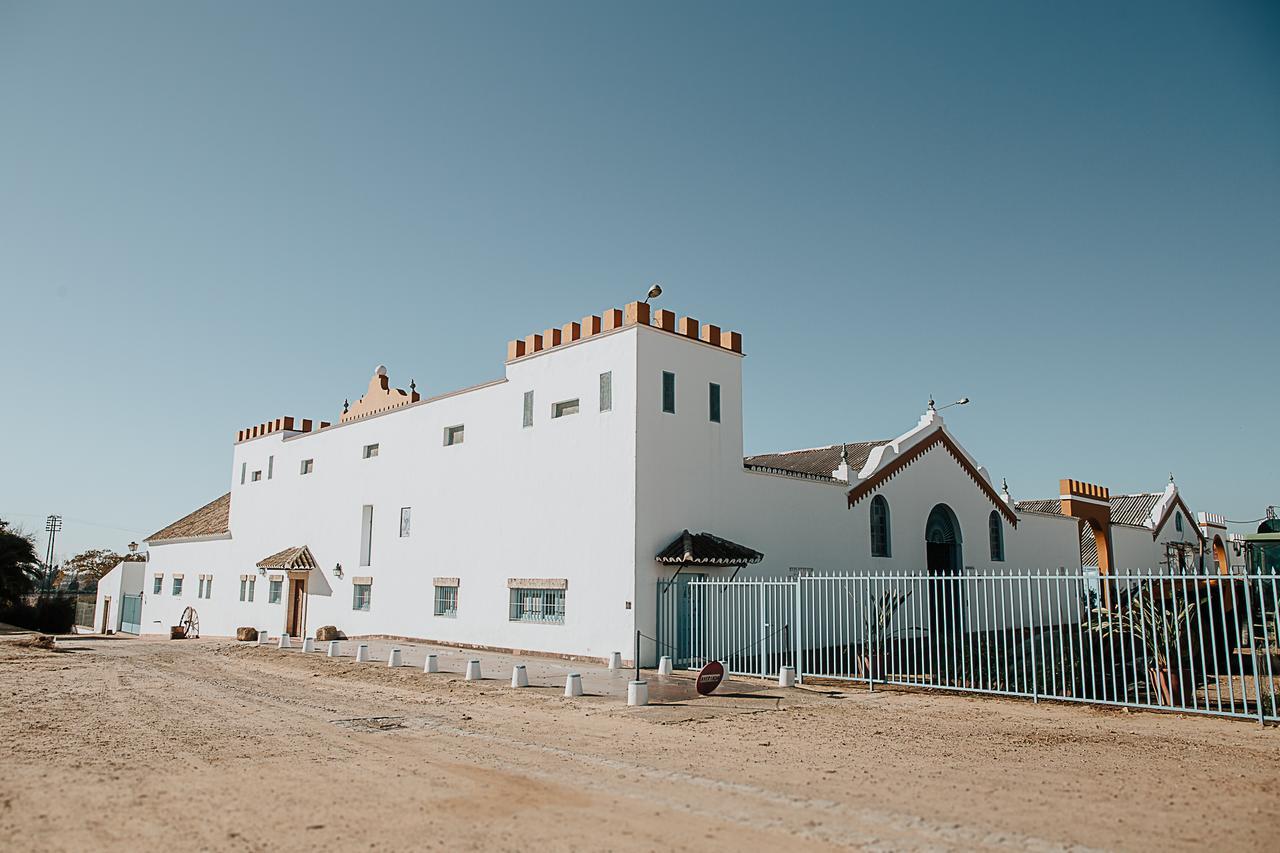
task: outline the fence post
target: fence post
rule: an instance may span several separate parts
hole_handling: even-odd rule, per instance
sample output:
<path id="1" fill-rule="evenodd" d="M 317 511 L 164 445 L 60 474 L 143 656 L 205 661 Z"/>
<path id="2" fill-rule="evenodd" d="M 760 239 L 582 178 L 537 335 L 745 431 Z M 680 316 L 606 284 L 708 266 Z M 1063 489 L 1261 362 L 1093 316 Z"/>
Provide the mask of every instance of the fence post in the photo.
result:
<path id="1" fill-rule="evenodd" d="M 803 683 L 803 668 L 801 659 L 802 647 L 801 636 L 802 632 L 801 615 L 801 605 L 802 577 L 798 575 L 795 580 L 793 627 L 792 631 L 793 661 L 795 667 L 797 683 Z"/>
<path id="2" fill-rule="evenodd" d="M 759 653 L 760 660 L 759 665 L 759 674 L 762 679 L 767 678 L 768 625 L 767 620 L 767 600 L 768 588 L 762 579 L 757 587 L 759 600 L 759 616 L 760 630 Z"/>
<path id="3" fill-rule="evenodd" d="M 1265 727 L 1265 713 L 1261 699 L 1261 674 L 1257 659 L 1256 640 L 1252 612 L 1252 600 L 1253 594 L 1251 577 L 1245 576 L 1245 599 L 1247 611 L 1247 628 L 1250 645 L 1251 661 L 1254 677 L 1258 722 Z M 1247 709 L 1247 689 L 1243 689 L 1244 695 Z M 1266 630 L 1264 618 L 1263 630 Z"/>
<path id="4" fill-rule="evenodd" d="M 1031 668 L 1030 675 L 1033 703 L 1038 703 L 1037 669 L 1036 665 L 1034 644 L 1030 644 L 1032 647 L 1030 652 L 1031 660 Z M 1032 586 L 1030 574 L 1026 575 L 1027 605 L 1029 611 L 1032 594 Z M 1034 624 L 1029 628 L 1028 640 L 1030 641 L 1034 634 Z"/>

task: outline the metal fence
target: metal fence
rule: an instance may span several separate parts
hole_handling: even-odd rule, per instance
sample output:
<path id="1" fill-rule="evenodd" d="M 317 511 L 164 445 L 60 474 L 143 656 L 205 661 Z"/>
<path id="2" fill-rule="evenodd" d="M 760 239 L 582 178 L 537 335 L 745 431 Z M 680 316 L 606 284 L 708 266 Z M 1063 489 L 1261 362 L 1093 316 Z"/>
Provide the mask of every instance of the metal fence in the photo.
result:
<path id="1" fill-rule="evenodd" d="M 75 625 L 85 628 L 95 629 L 96 593 L 80 593 L 76 595 L 75 614 Z"/>
<path id="2" fill-rule="evenodd" d="M 783 666 L 795 666 L 799 679 L 834 679 L 874 686 L 881 684 L 1158 709 L 1276 721 L 1280 651 L 1277 636 L 1279 579 L 1275 576 L 1123 573 L 1104 576 L 1082 572 L 971 572 L 947 574 L 917 572 L 723 580 L 678 577 L 658 584 L 658 647 L 680 667 L 695 668 L 717 659 L 733 674 L 771 677 Z"/>

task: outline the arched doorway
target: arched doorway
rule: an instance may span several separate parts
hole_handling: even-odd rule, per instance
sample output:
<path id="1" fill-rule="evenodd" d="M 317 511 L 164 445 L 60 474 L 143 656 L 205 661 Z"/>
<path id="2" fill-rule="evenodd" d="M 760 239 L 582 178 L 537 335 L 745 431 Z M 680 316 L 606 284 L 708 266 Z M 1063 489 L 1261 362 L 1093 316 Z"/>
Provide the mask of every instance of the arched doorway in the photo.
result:
<path id="1" fill-rule="evenodd" d="M 926 566 L 929 574 L 930 646 L 933 652 L 933 680 L 935 684 L 953 684 L 962 677 L 962 665 L 966 657 L 961 650 L 965 634 L 965 597 L 961 579 L 963 566 L 961 529 L 957 518 L 949 506 L 939 503 L 932 509 L 927 519 L 925 532 L 926 552 Z"/>
<path id="2" fill-rule="evenodd" d="M 1220 536 L 1215 536 L 1213 542 L 1213 556 L 1219 573 L 1224 575 L 1229 574 L 1229 568 L 1227 556 L 1223 541 Z"/>

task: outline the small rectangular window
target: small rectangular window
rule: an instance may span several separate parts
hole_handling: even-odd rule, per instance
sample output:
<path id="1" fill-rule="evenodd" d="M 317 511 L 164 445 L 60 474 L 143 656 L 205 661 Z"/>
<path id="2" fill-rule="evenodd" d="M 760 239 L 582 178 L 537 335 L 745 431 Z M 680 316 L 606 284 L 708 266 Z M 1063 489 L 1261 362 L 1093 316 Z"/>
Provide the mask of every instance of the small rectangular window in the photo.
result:
<path id="1" fill-rule="evenodd" d="M 301 461 L 300 468 L 300 475 L 306 475 L 311 473 L 314 469 L 314 459 L 305 459 Z"/>
<path id="2" fill-rule="evenodd" d="M 204 599 L 205 577 L 199 577 L 198 580 L 197 599 Z"/>
<path id="3" fill-rule="evenodd" d="M 367 583 L 357 583 L 353 585 L 353 610 L 362 611 L 366 611 L 370 610 L 371 595 L 371 584 Z"/>
<path id="4" fill-rule="evenodd" d="M 212 584 L 212 576 L 209 576 L 205 582 L 205 599 L 211 598 Z"/>
<path id="5" fill-rule="evenodd" d="M 406 538 L 410 536 L 411 507 L 402 507 L 400 515 L 400 538 Z"/>
<path id="6" fill-rule="evenodd" d="M 523 397 L 523 427 L 528 428 L 533 426 L 534 420 L 534 391 L 525 391 Z"/>
<path id="7" fill-rule="evenodd" d="M 721 387 L 718 383 L 710 383 L 709 388 L 709 418 L 711 422 L 721 423 Z"/>
<path id="8" fill-rule="evenodd" d="M 465 429 L 464 425 L 456 425 L 444 428 L 444 446 L 451 446 L 464 443 Z"/>
<path id="9" fill-rule="evenodd" d="M 253 602 L 254 600 L 256 578 L 250 577 L 248 581 L 248 593 L 247 602 Z"/>
<path id="10" fill-rule="evenodd" d="M 153 594 L 161 594 L 163 585 L 163 576 L 155 576 L 153 584 Z"/>
<path id="11" fill-rule="evenodd" d="M 256 470 L 252 472 L 251 477 L 251 482 L 257 482 L 261 481 L 262 477 L 262 470 Z"/>
<path id="12" fill-rule="evenodd" d="M 379 444 L 375 443 L 364 446 L 362 456 L 364 459 L 368 459 L 376 457 L 379 455 Z"/>
<path id="13" fill-rule="evenodd" d="M 270 579 L 269 584 L 269 593 L 268 604 L 277 604 L 281 602 L 282 596 L 283 579 Z"/>
<path id="14" fill-rule="evenodd" d="M 273 475 L 274 456 L 270 455 L 268 460 L 267 479 L 272 479 Z"/>
<path id="15" fill-rule="evenodd" d="M 246 601 L 248 583 L 248 579 L 242 577 L 240 581 L 239 600 L 242 602 Z"/>
<path id="16" fill-rule="evenodd" d="M 676 409 L 676 377 L 673 372 L 663 371 L 662 376 L 662 411 L 665 413 L 675 413 Z"/>
<path id="17" fill-rule="evenodd" d="M 183 578 L 179 577 L 174 577 L 172 581 L 171 594 L 175 596 L 179 596 L 182 594 L 183 584 Z"/>
<path id="18" fill-rule="evenodd" d="M 360 553 L 360 566 L 371 566 L 371 549 L 373 514 L 373 505 L 364 505 L 362 509 Z"/>
<path id="19" fill-rule="evenodd" d="M 539 589 L 511 588 L 510 593 L 510 621 L 535 622 L 557 624 L 563 624 L 565 612 L 565 589 Z"/>
<path id="20" fill-rule="evenodd" d="M 457 612 L 458 588 L 454 586 L 435 586 L 434 615 L 449 618 L 456 618 Z"/>
<path id="21" fill-rule="evenodd" d="M 609 412 L 612 408 L 612 376 L 611 372 L 604 372 L 599 375 L 599 412 Z"/>
<path id="22" fill-rule="evenodd" d="M 573 399 L 560 402 L 554 404 L 552 415 L 553 419 L 560 418 L 565 416 L 577 414 L 580 408 L 578 399 Z"/>
<path id="23" fill-rule="evenodd" d="M 240 477 L 240 482 L 242 485 L 246 483 L 247 467 L 247 462 L 242 462 L 241 472 Z"/>

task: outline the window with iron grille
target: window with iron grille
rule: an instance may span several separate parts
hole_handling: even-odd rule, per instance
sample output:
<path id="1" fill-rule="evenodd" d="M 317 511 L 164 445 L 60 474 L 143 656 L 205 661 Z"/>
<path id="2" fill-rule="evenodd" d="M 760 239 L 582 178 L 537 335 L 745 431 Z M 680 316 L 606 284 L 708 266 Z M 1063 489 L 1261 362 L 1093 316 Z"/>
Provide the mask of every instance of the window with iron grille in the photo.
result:
<path id="1" fill-rule="evenodd" d="M 371 584 L 367 583 L 357 583 L 353 585 L 353 610 L 362 611 L 369 611 L 371 600 Z"/>
<path id="2" fill-rule="evenodd" d="M 250 577 L 248 580 L 248 590 L 247 601 L 250 602 L 254 601 L 256 578 Z"/>
<path id="3" fill-rule="evenodd" d="M 435 586 L 434 615 L 443 617 L 456 618 L 458 597 L 458 588 L 454 586 Z"/>
<path id="4" fill-rule="evenodd" d="M 612 410 L 612 376 L 611 371 L 599 374 L 599 411 L 604 413 Z"/>
<path id="5" fill-rule="evenodd" d="M 990 553 L 992 561 L 1004 561 L 1005 557 L 1004 552 L 1003 532 L 1002 523 L 998 513 L 999 512 L 992 510 L 989 516 L 989 525 Z"/>
<path id="6" fill-rule="evenodd" d="M 870 524 L 871 552 L 873 557 L 891 557 L 891 541 L 890 514 L 888 502 L 882 495 L 876 495 L 870 505 Z"/>
<path id="7" fill-rule="evenodd" d="M 172 581 L 171 595 L 178 596 L 182 595 L 183 582 L 183 578 L 175 577 Z"/>
<path id="8" fill-rule="evenodd" d="M 269 583 L 269 593 L 268 604 L 276 604 L 281 603 L 283 582 L 281 579 L 271 579 Z"/>
<path id="9" fill-rule="evenodd" d="M 510 590 L 510 621 L 533 622 L 555 624 L 563 624 L 565 612 L 565 589 L 536 589 L 514 588 Z"/>
<path id="10" fill-rule="evenodd" d="M 662 371 L 662 412 L 675 414 L 676 408 L 675 388 L 676 378 L 674 372 Z"/>
<path id="11" fill-rule="evenodd" d="M 248 582 L 247 578 L 242 577 L 240 581 L 239 600 L 242 602 L 246 601 Z"/>

